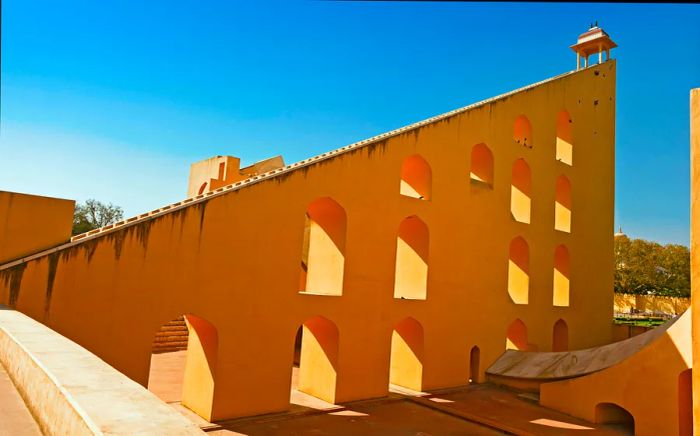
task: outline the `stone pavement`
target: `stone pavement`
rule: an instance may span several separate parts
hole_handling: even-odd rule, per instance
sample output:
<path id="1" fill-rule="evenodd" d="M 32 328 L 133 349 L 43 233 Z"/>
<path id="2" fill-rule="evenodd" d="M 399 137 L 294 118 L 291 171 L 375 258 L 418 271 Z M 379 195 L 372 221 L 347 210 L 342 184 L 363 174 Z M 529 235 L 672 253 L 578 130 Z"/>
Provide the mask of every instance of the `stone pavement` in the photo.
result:
<path id="1" fill-rule="evenodd" d="M 390 397 L 338 405 L 327 403 L 295 389 L 298 372 L 296 367 L 292 371 L 292 387 L 288 412 L 244 418 L 222 422 L 208 423 L 179 404 L 179 388 L 186 351 L 153 355 L 153 373 L 148 387 L 208 433 L 219 435 L 361 435 L 365 436 L 404 435 L 492 435 L 505 434 L 550 436 L 583 434 L 609 436 L 630 434 L 621 428 L 593 424 L 540 406 L 535 402 L 519 396 L 517 392 L 487 384 L 473 385 L 430 392 L 416 392 L 392 385 Z"/>
<path id="2" fill-rule="evenodd" d="M 38 425 L 27 408 L 19 393 L 16 389 L 9 376 L 2 365 L 0 365 L 0 436 L 41 436 L 41 432 Z"/>

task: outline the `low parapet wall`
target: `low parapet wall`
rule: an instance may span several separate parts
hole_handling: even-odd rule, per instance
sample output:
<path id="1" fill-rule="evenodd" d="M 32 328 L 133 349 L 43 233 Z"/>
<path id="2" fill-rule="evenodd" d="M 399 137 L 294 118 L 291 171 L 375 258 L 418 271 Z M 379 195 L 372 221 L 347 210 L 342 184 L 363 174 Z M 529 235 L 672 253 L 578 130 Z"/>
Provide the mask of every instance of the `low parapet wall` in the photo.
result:
<path id="1" fill-rule="evenodd" d="M 614 312 L 619 313 L 629 313 L 633 311 L 647 313 L 664 313 L 672 315 L 679 315 L 686 311 L 690 306 L 690 298 L 644 295 L 626 294 L 614 293 Z"/>
<path id="2" fill-rule="evenodd" d="M 45 326 L 18 312 L 0 305 L 0 362 L 5 368 L 44 433 L 51 435 L 73 435 L 108 434 L 115 435 L 148 434 L 188 435 L 204 434 L 199 428 L 144 388 L 131 380 L 88 351 Z"/>

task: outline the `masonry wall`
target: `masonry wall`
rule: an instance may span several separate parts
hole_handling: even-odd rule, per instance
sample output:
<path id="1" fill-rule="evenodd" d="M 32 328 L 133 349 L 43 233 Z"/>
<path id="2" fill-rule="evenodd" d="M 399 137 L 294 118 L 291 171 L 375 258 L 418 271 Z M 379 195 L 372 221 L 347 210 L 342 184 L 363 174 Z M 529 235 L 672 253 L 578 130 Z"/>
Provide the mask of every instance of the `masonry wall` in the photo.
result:
<path id="1" fill-rule="evenodd" d="M 691 264 L 691 304 L 694 309 L 692 323 L 692 335 L 693 357 L 694 363 L 700 363 L 700 88 L 690 90 L 690 119 L 691 163 Z M 694 428 L 700 428 L 700 372 L 693 372 L 693 402 Z"/>
<path id="2" fill-rule="evenodd" d="M 614 312 L 621 313 L 629 313 L 635 311 L 650 313 L 660 312 L 668 314 L 677 315 L 681 314 L 690 307 L 690 298 L 684 297 L 672 297 L 648 295 L 643 295 L 614 293 Z"/>
<path id="3" fill-rule="evenodd" d="M 30 254 L 70 241 L 75 201 L 10 192 L 0 191 L 0 264 Z"/>
<path id="4" fill-rule="evenodd" d="M 468 384 L 470 349 L 479 346 L 482 372 L 505 350 L 507 326 L 519 318 L 527 327 L 527 342 L 542 351 L 551 350 L 554 323 L 561 318 L 567 322 L 570 349 L 591 347 L 611 341 L 613 246 L 615 67 L 613 61 L 562 77 L 395 136 L 389 136 L 326 160 L 195 203 L 184 209 L 136 223 L 20 265 L 0 271 L 0 302 L 15 294 L 15 307 L 81 344 L 139 383 L 147 384 L 152 341 L 161 325 L 183 314 L 193 314 L 214 326 L 218 336 L 207 330 L 205 339 L 215 350 L 203 346 L 200 355 L 208 357 L 214 384 L 209 420 L 285 410 L 288 406 L 295 335 L 300 325 L 319 316 L 337 327 L 337 348 L 334 352 L 334 402 L 385 396 L 388 390 L 392 331 L 402 321 L 411 316 L 421 329 L 421 389 L 431 389 Z M 347 214 L 341 296 L 300 293 L 299 288 L 307 206 L 318 198 L 331 197 Z M 394 298 L 397 237 L 402 220 L 415 214 L 426 224 L 429 234 L 426 300 Z M 516 305 L 508 294 L 509 245 L 519 235 L 529 244 L 529 303 Z M 514 222 L 510 210 L 512 166 L 520 157 L 525 159 L 532 173 L 532 210 L 530 224 Z M 430 201 L 399 195 L 403 160 L 418 153 L 430 166 L 433 180 Z M 553 306 L 554 252 L 563 243 L 571 254 L 569 306 Z M 470 158 L 473 145 L 485 143 L 494 155 L 493 186 L 470 182 Z M 571 181 L 571 233 L 555 230 L 555 185 L 560 174 Z M 573 127 L 573 166 L 555 160 L 557 114 L 566 108 Z M 514 121 L 524 113 L 532 125 L 531 149 L 513 141 Z"/>

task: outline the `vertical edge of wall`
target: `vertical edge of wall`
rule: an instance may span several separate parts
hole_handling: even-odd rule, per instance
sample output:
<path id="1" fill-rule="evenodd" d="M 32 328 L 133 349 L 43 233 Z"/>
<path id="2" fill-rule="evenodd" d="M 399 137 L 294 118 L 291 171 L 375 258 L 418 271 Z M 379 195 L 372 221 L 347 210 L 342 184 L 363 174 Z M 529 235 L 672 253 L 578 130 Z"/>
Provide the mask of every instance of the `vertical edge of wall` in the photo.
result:
<path id="1" fill-rule="evenodd" d="M 43 433 L 49 435 L 83 435 L 102 434 L 90 420 L 80 412 L 62 390 L 45 370 L 21 344 L 0 325 L 0 362 L 6 370 L 12 381 Z"/>
<path id="2" fill-rule="evenodd" d="M 700 248 L 700 88 L 690 90 L 690 119 L 691 175 L 691 284 L 691 303 L 695 308 L 692 313 L 692 330 L 693 364 L 700 363 L 700 256 Z M 693 389 L 693 419 L 695 428 L 700 430 L 700 371 L 693 371 L 692 383 Z"/>

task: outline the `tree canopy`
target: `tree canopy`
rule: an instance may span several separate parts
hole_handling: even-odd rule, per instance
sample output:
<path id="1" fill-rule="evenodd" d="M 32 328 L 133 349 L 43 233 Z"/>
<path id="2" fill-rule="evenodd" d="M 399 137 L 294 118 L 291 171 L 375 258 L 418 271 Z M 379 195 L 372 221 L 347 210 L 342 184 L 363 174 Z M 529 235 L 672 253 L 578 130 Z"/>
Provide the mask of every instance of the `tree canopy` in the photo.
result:
<path id="1" fill-rule="evenodd" d="M 123 219 L 123 211 L 121 207 L 110 204 L 106 204 L 93 199 L 89 199 L 83 204 L 77 204 L 75 208 L 72 233 L 74 235 L 82 233 L 114 223 Z"/>
<path id="2" fill-rule="evenodd" d="M 665 296 L 688 297 L 690 293 L 690 253 L 686 246 L 674 244 L 662 245 L 658 243 L 641 239 L 631 239 L 623 235 L 615 236 L 615 280 L 614 284 L 615 292 L 635 294 L 647 294 Z"/>

